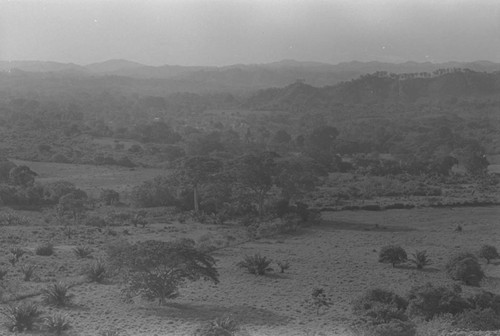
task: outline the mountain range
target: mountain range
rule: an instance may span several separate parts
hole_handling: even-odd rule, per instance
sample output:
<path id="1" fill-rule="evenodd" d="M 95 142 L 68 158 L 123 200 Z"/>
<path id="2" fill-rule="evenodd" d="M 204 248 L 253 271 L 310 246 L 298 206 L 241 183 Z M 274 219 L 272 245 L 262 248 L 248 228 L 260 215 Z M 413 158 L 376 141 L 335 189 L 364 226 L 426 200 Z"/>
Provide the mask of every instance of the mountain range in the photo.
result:
<path id="1" fill-rule="evenodd" d="M 289 60 L 263 64 L 238 64 L 220 67 L 206 66 L 181 66 L 173 65 L 151 66 L 126 60 L 109 60 L 104 62 L 82 65 L 77 64 L 39 61 L 0 61 L 0 71 L 5 73 L 24 74 L 33 73 L 49 75 L 53 77 L 79 77 L 88 78 L 105 77 L 126 82 L 134 79 L 144 81 L 149 81 L 162 86 L 165 92 L 174 92 L 178 91 L 199 92 L 244 91 L 286 86 L 299 80 L 310 85 L 318 87 L 333 85 L 375 72 L 385 72 L 398 74 L 432 72 L 439 69 L 464 68 L 479 72 L 493 72 L 500 71 L 500 64 L 487 61 L 435 63 L 427 62 L 423 63 L 411 62 L 400 63 L 364 62 L 355 61 L 335 64 Z"/>

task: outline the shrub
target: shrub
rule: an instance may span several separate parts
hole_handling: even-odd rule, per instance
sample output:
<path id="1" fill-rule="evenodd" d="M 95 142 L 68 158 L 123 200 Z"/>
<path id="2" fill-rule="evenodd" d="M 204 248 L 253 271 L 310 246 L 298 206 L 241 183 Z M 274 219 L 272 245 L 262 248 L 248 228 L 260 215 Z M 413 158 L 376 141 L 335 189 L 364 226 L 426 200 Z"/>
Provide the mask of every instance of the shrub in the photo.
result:
<path id="1" fill-rule="evenodd" d="M 301 224 L 301 217 L 294 213 L 288 213 L 282 217 L 280 225 L 278 227 L 278 231 L 281 233 L 291 233 L 295 232 L 300 228 Z"/>
<path id="2" fill-rule="evenodd" d="M 86 246 L 78 246 L 73 249 L 74 254 L 79 258 L 83 259 L 87 258 L 91 258 L 92 250 L 90 247 Z"/>
<path id="3" fill-rule="evenodd" d="M 379 262 L 386 263 L 391 263 L 394 268 L 396 264 L 398 264 L 404 262 L 407 260 L 407 256 L 406 252 L 402 247 L 393 245 L 387 245 L 389 246 L 385 246 L 380 250 L 379 257 Z"/>
<path id="4" fill-rule="evenodd" d="M 332 301 L 330 297 L 326 295 L 326 294 L 323 288 L 314 288 L 311 294 L 310 301 L 310 305 L 316 309 L 316 313 L 318 316 L 321 309 L 322 308 L 327 308 L 331 306 L 332 305 Z"/>
<path id="5" fill-rule="evenodd" d="M 117 191 L 110 189 L 103 189 L 100 194 L 100 200 L 106 205 L 113 205 L 119 202 L 120 195 L 119 194 Z"/>
<path id="6" fill-rule="evenodd" d="M 394 293 L 383 289 L 370 289 L 353 302 L 353 313 L 359 317 L 366 318 L 377 323 L 383 323 L 388 322 L 394 319 L 398 319 L 404 321 L 408 319 L 405 313 L 408 303 L 405 299 Z"/>
<path id="7" fill-rule="evenodd" d="M 488 264 L 489 264 L 490 260 L 493 259 L 499 258 L 500 256 L 498 253 L 497 249 L 493 246 L 489 245 L 483 245 L 480 250 L 479 253 L 479 257 L 486 259 Z"/>
<path id="8" fill-rule="evenodd" d="M 423 267 L 424 267 L 431 264 L 432 263 L 430 259 L 428 257 L 426 251 L 419 251 L 417 250 L 416 252 L 412 254 L 412 258 L 409 260 L 416 265 L 417 269 L 423 269 Z"/>
<path id="9" fill-rule="evenodd" d="M 239 329 L 238 324 L 235 320 L 230 317 L 223 317 L 221 318 L 217 318 L 213 321 L 212 321 L 196 333 L 197 336 L 234 336 Z"/>
<path id="10" fill-rule="evenodd" d="M 374 325 L 368 328 L 372 334 L 370 335 L 377 336 L 412 336 L 416 335 L 416 325 L 411 321 L 402 321 L 397 319 L 393 319 L 388 322 Z"/>
<path id="11" fill-rule="evenodd" d="M 55 283 L 42 290 L 43 301 L 45 304 L 59 307 L 63 307 L 68 306 L 71 302 L 73 296 L 72 294 L 68 294 L 69 286 L 65 284 L 61 283 Z"/>
<path id="12" fill-rule="evenodd" d="M 285 260 L 286 261 L 281 261 L 277 262 L 277 264 L 280 269 L 280 273 L 284 273 L 284 271 L 290 268 L 290 266 L 289 262 Z"/>
<path id="13" fill-rule="evenodd" d="M 12 258 L 8 260 L 11 262 L 12 266 L 16 266 L 15 265 L 26 252 L 25 250 L 19 247 L 15 247 L 10 249 L 10 253 L 12 254 Z"/>
<path id="14" fill-rule="evenodd" d="M 178 290 L 179 285 L 184 281 L 183 273 L 180 270 L 163 267 L 157 267 L 151 271 L 134 273 L 131 278 L 128 289 L 128 293 L 138 293 L 143 297 L 149 300 L 159 299 L 158 300 L 159 305 L 163 305 L 166 301 L 166 299 L 171 299 L 176 297 L 179 295 Z"/>
<path id="15" fill-rule="evenodd" d="M 445 287 L 434 287 L 432 284 L 428 283 L 421 286 L 416 286 L 411 289 L 408 296 L 409 303 L 408 310 L 408 314 L 421 316 L 428 321 L 438 315 L 445 314 L 452 314 L 454 315 L 462 312 L 469 307 L 468 302 L 460 296 L 460 293 L 458 289 L 452 289 Z"/>
<path id="16" fill-rule="evenodd" d="M 246 268 L 249 273 L 257 275 L 265 275 L 266 272 L 273 269 L 269 267 L 272 261 L 272 260 L 264 256 L 264 257 L 259 254 L 256 254 L 252 256 L 246 256 L 243 261 L 239 262 L 237 265 L 242 268 Z"/>
<path id="17" fill-rule="evenodd" d="M 50 256 L 54 254 L 54 247 L 52 243 L 45 243 L 40 245 L 35 248 L 35 254 L 41 256 Z"/>
<path id="18" fill-rule="evenodd" d="M 105 227 L 107 224 L 107 222 L 103 219 L 99 217 L 95 216 L 91 216 L 87 218 L 86 217 L 85 224 L 87 226 L 101 228 Z"/>
<path id="19" fill-rule="evenodd" d="M 36 265 L 23 265 L 21 269 L 22 272 L 24 276 L 23 280 L 26 281 L 31 281 L 35 273 Z"/>
<path id="20" fill-rule="evenodd" d="M 0 281 L 4 279 L 4 277 L 8 274 L 8 270 L 6 269 L 0 269 Z"/>
<path id="21" fill-rule="evenodd" d="M 176 201 L 173 195 L 172 190 L 172 183 L 170 179 L 163 177 L 159 176 L 151 180 L 145 181 L 140 185 L 135 187 L 132 192 L 132 198 L 135 204 L 139 207 L 149 207 L 164 206 L 175 205 Z"/>
<path id="22" fill-rule="evenodd" d="M 1 213 L 0 214 L 0 226 L 15 226 L 30 225 L 31 223 L 29 219 L 23 216 L 16 215 L 15 213 L 11 212 L 3 212 Z"/>
<path id="23" fill-rule="evenodd" d="M 485 291 L 481 291 L 481 292 L 474 295 L 466 299 L 472 309 L 492 309 L 495 313 L 500 315 L 500 295 Z"/>
<path id="24" fill-rule="evenodd" d="M 96 261 L 98 262 L 95 262 L 86 269 L 86 276 L 89 281 L 99 283 L 103 283 L 108 276 L 107 268 L 105 264 L 101 261 Z"/>
<path id="25" fill-rule="evenodd" d="M 44 318 L 43 323 L 44 328 L 51 333 L 53 333 L 57 335 L 62 335 L 63 333 L 71 328 L 71 324 L 70 323 L 67 315 L 58 314 L 54 314 L 52 315 Z"/>
<path id="26" fill-rule="evenodd" d="M 500 328 L 500 317 L 491 307 L 486 309 L 480 309 L 468 310 L 458 315 L 455 320 L 454 326 L 461 329 L 470 330 L 486 331 L 499 330 Z"/>
<path id="27" fill-rule="evenodd" d="M 469 253 L 463 253 L 451 258 L 446 267 L 447 274 L 454 280 L 460 281 L 467 285 L 474 286 L 479 286 L 480 282 L 484 277 L 484 274 L 478 261 L 476 257 Z"/>
<path id="28" fill-rule="evenodd" d="M 140 294 L 149 298 L 158 298 L 161 305 L 168 298 L 176 293 L 178 285 L 184 281 L 193 281 L 201 279 L 210 280 L 216 283 L 218 282 L 218 273 L 215 267 L 215 261 L 210 255 L 194 248 L 195 241 L 188 239 L 171 242 L 155 241 L 153 240 L 137 243 L 125 249 L 120 248 L 116 249 L 114 255 L 116 259 L 111 261 L 127 267 L 132 273 L 131 279 L 128 290 L 130 294 Z"/>
<path id="29" fill-rule="evenodd" d="M 39 308 L 39 306 L 34 303 L 25 303 L 20 305 L 14 306 L 8 306 L 2 313 L 7 319 L 6 325 L 9 331 L 16 332 L 30 331 L 34 329 L 35 324 L 40 321 L 40 316 L 42 312 Z"/>

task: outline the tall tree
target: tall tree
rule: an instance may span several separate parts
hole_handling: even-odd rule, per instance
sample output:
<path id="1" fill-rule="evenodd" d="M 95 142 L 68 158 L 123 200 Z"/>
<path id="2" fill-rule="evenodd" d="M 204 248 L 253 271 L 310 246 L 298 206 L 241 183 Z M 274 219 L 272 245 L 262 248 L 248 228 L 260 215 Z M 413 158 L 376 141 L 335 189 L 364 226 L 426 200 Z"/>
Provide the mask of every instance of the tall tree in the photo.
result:
<path id="1" fill-rule="evenodd" d="M 187 183 L 193 188 L 193 197 L 195 213 L 199 213 L 199 186 L 216 178 L 217 174 L 221 172 L 223 167 L 222 161 L 214 158 L 203 156 L 190 156 L 181 161 L 179 166 L 177 168 L 177 175 L 181 183 Z"/>
<path id="2" fill-rule="evenodd" d="M 262 218 L 264 213 L 264 202 L 274 183 L 274 178 L 276 174 L 276 164 L 275 160 L 277 154 L 270 152 L 262 152 L 255 154 L 247 154 L 237 159 L 236 163 L 234 167 L 234 172 L 239 183 L 248 190 L 249 190 L 258 206 L 259 217 Z"/>

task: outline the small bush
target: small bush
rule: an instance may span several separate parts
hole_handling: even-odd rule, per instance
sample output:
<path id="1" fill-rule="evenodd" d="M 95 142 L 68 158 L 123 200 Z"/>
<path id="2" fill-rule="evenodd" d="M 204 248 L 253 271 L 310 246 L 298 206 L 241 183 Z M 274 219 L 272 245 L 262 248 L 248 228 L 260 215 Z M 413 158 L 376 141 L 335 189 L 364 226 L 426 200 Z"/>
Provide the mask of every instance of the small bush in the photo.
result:
<path id="1" fill-rule="evenodd" d="M 101 261 L 97 261 L 88 267 L 86 271 L 86 276 L 89 281 L 99 283 L 103 283 L 106 279 L 108 276 L 107 268 L 105 264 Z"/>
<path id="2" fill-rule="evenodd" d="M 493 309 L 490 308 L 486 309 L 480 309 L 468 310 L 458 315 L 455 320 L 454 326 L 461 329 L 479 331 L 491 331 L 500 329 L 500 317 Z"/>
<path id="3" fill-rule="evenodd" d="M 371 289 L 362 295 L 353 302 L 353 311 L 356 316 L 363 318 L 367 318 L 377 323 L 383 323 L 388 322 L 394 319 L 398 319 L 404 321 L 408 319 L 405 313 L 408 303 L 405 299 L 394 293 L 383 289 L 379 289 Z"/>
<path id="4" fill-rule="evenodd" d="M 281 261 L 277 262 L 277 264 L 280 270 L 280 273 L 284 273 L 285 271 L 286 270 L 290 268 L 290 266 L 289 262 L 285 260 L 286 261 Z"/>
<path id="5" fill-rule="evenodd" d="M 436 287 L 429 283 L 421 286 L 416 286 L 411 289 L 408 296 L 409 303 L 408 310 L 408 314 L 413 315 L 422 316 L 425 320 L 429 320 L 441 314 L 450 314 L 455 315 L 469 308 L 469 303 L 461 297 L 458 289 L 452 289 L 445 287 Z"/>
<path id="6" fill-rule="evenodd" d="M 326 295 L 326 294 L 323 288 L 314 288 L 311 294 L 310 300 L 309 301 L 310 305 L 316 309 L 316 314 L 319 315 L 321 308 L 327 308 L 331 306 L 332 305 L 332 301 L 330 297 Z"/>
<path id="7" fill-rule="evenodd" d="M 92 250 L 90 247 L 86 246 L 78 246 L 73 249 L 74 254 L 79 258 L 83 259 L 87 258 L 91 258 Z"/>
<path id="8" fill-rule="evenodd" d="M 62 335 L 63 333 L 71 328 L 71 324 L 70 323 L 67 315 L 57 314 L 55 314 L 45 318 L 44 317 L 43 324 L 44 327 L 48 332 L 53 333 L 56 335 Z"/>
<path id="9" fill-rule="evenodd" d="M 4 277 L 8 274 L 8 270 L 6 269 L 0 269 L 0 281 L 4 279 Z"/>
<path id="10" fill-rule="evenodd" d="M 36 267 L 38 266 L 34 265 L 23 265 L 21 268 L 21 270 L 23 274 L 24 275 L 23 280 L 27 282 L 27 281 L 31 281 L 35 273 Z"/>
<path id="11" fill-rule="evenodd" d="M 264 257 L 259 254 L 255 254 L 254 256 L 246 256 L 243 261 L 239 262 L 237 265 L 242 268 L 246 268 L 249 273 L 257 275 L 265 275 L 266 272 L 273 269 L 269 267 L 272 261 L 272 260 L 264 256 Z"/>
<path id="12" fill-rule="evenodd" d="M 20 259 L 26 252 L 24 249 L 17 247 L 10 249 L 10 253 L 15 257 L 16 261 L 19 261 Z"/>
<path id="13" fill-rule="evenodd" d="M 118 203 L 119 201 L 120 196 L 118 192 L 112 189 L 103 189 L 100 194 L 100 200 L 106 205 L 113 205 Z"/>
<path id="14" fill-rule="evenodd" d="M 50 256 L 54 254 L 54 247 L 52 243 L 45 243 L 40 245 L 35 248 L 35 254 L 41 256 Z"/>
<path id="15" fill-rule="evenodd" d="M 413 263 L 414 263 L 418 270 L 419 269 L 423 269 L 423 267 L 424 267 L 431 264 L 432 263 L 430 259 L 428 257 L 426 251 L 419 251 L 417 250 L 416 252 L 412 254 L 412 258 L 409 260 Z"/>
<path id="16" fill-rule="evenodd" d="M 183 275 L 180 271 L 163 267 L 158 267 L 148 272 L 138 272 L 133 274 L 130 280 L 127 290 L 128 294 L 139 294 L 144 298 L 148 300 L 153 300 L 158 299 L 159 306 L 165 304 L 166 300 L 169 299 L 175 298 L 179 295 L 178 288 L 183 281 Z"/>
<path id="17" fill-rule="evenodd" d="M 491 309 L 495 311 L 495 313 L 500 315 L 500 295 L 485 291 L 481 291 L 481 292 L 474 295 L 466 299 L 472 309 Z"/>
<path id="18" fill-rule="evenodd" d="M 497 250 L 494 246 L 489 245 L 486 245 L 482 246 L 479 252 L 479 257 L 486 259 L 488 264 L 489 264 L 491 259 L 493 259 L 500 258 L 500 256 Z"/>
<path id="19" fill-rule="evenodd" d="M 218 318 L 212 321 L 202 328 L 196 332 L 195 336 L 234 336 L 239 329 L 238 323 L 230 317 L 221 317 L 223 318 Z"/>
<path id="20" fill-rule="evenodd" d="M 26 303 L 21 305 L 13 306 L 8 306 L 2 313 L 7 319 L 6 325 L 10 332 L 18 332 L 29 331 L 33 330 L 34 326 L 40 321 L 40 317 L 42 312 L 39 308 L 39 306 L 34 303 Z"/>
<path id="21" fill-rule="evenodd" d="M 389 246 L 385 246 L 380 250 L 379 257 L 379 262 L 386 263 L 391 263 L 394 268 L 396 264 L 398 264 L 404 262 L 407 260 L 407 253 L 402 247 L 393 245 L 387 245 Z"/>
<path id="22" fill-rule="evenodd" d="M 0 213 L 0 226 L 17 226 L 30 225 L 31 221 L 26 217 L 17 215 L 15 213 L 9 212 L 4 212 Z"/>
<path id="23" fill-rule="evenodd" d="M 462 282 L 467 285 L 474 286 L 479 286 L 480 282 L 484 277 L 484 274 L 478 261 L 476 257 L 469 253 L 462 253 L 458 255 L 453 257 L 452 257 L 446 266 L 447 273 L 453 280 L 457 280 Z"/>
<path id="24" fill-rule="evenodd" d="M 69 286 L 65 284 L 61 283 L 55 283 L 42 290 L 43 302 L 48 305 L 59 307 L 64 307 L 69 306 L 74 295 L 68 294 Z"/>
<path id="25" fill-rule="evenodd" d="M 87 218 L 86 217 L 84 224 L 86 226 L 101 228 L 105 227 L 107 224 L 106 220 L 96 216 L 91 216 Z"/>

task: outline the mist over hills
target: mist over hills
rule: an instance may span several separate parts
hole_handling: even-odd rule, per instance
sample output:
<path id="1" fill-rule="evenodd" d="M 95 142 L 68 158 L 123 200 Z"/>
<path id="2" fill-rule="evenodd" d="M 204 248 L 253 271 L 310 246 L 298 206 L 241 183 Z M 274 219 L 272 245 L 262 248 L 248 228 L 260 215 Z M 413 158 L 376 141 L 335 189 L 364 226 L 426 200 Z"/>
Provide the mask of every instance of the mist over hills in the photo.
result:
<path id="1" fill-rule="evenodd" d="M 320 87 L 332 85 L 351 80 L 363 75 L 381 71 L 398 74 L 432 72 L 438 69 L 457 68 L 465 68 L 479 72 L 490 72 L 500 71 L 500 64 L 487 61 L 465 62 L 430 63 L 407 62 L 398 64 L 377 62 L 359 62 L 355 61 L 336 64 L 287 60 L 264 64 L 238 64 L 220 67 L 200 66 L 178 66 L 174 65 L 150 66 L 126 60 L 109 60 L 104 62 L 82 65 L 66 63 L 35 61 L 0 61 L 0 71 L 12 74 L 23 74 L 27 76 L 31 74 L 46 75 L 53 79 L 60 77 L 68 77 L 77 80 L 104 82 L 109 81 L 118 81 L 127 86 L 133 87 L 137 84 L 162 88 L 155 91 L 164 93 L 179 92 L 237 92 L 257 90 L 273 87 L 282 87 L 300 80 L 312 86 Z M 110 77 L 120 77 L 111 80 Z"/>

